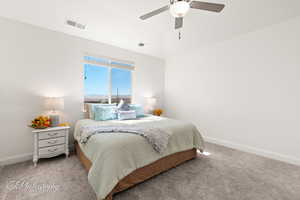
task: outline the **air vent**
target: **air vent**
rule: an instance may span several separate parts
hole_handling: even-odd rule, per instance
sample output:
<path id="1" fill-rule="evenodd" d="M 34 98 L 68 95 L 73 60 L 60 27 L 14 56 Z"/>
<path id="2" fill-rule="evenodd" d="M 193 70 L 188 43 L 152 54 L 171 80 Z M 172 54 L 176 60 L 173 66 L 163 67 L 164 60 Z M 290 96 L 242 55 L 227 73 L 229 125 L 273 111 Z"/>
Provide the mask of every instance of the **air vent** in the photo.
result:
<path id="1" fill-rule="evenodd" d="M 80 29 L 84 30 L 86 26 L 87 25 L 84 25 L 75 21 L 71 20 L 67 20 L 66 23 L 67 25 Z"/>

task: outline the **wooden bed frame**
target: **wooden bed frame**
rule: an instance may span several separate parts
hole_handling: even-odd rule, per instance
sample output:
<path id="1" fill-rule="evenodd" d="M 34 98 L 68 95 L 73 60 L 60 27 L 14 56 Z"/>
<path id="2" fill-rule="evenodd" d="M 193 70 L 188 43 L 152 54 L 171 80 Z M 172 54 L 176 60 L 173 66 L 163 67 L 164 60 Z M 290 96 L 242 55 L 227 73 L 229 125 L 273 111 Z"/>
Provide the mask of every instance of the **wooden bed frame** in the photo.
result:
<path id="1" fill-rule="evenodd" d="M 112 200 L 113 198 L 113 194 L 120 192 L 129 188 L 150 178 L 161 173 L 177 166 L 189 160 L 196 158 L 197 154 L 197 150 L 195 149 L 190 149 L 190 150 L 179 152 L 162 158 L 152 163 L 141 168 L 137 169 L 119 181 L 118 183 L 111 192 L 107 196 L 104 200 Z M 89 170 L 92 165 L 92 163 L 84 154 L 77 142 L 75 142 L 75 147 L 76 153 L 79 159 L 87 171 L 89 171 Z"/>

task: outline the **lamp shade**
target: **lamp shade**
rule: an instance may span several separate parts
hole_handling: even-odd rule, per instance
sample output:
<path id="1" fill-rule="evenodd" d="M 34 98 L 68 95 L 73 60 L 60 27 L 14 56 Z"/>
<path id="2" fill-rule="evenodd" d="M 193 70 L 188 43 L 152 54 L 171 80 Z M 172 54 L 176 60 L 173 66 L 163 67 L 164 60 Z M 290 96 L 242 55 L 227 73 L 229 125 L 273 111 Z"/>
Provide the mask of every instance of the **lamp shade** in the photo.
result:
<path id="1" fill-rule="evenodd" d="M 64 108 L 64 101 L 63 97 L 46 97 L 45 100 L 45 106 L 47 110 L 55 111 L 59 110 L 63 110 Z"/>
<path id="2" fill-rule="evenodd" d="M 146 113 L 151 113 L 151 115 L 156 106 L 157 102 L 157 98 L 153 97 L 146 97 L 146 102 L 145 109 Z"/>
<path id="3" fill-rule="evenodd" d="M 157 99 L 154 97 L 151 97 L 147 98 L 147 104 L 151 106 L 155 106 L 157 102 Z"/>

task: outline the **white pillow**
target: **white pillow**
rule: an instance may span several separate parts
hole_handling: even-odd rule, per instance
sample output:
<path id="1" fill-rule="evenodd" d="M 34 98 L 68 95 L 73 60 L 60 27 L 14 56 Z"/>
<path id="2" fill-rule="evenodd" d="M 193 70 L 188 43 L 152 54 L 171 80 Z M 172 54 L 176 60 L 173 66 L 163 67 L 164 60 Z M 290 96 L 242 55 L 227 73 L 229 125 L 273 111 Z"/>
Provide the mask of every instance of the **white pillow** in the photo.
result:
<path id="1" fill-rule="evenodd" d="M 128 111 L 118 111 L 118 118 L 119 120 L 123 120 L 136 119 L 136 111 L 132 110 Z"/>
<path id="2" fill-rule="evenodd" d="M 122 98 L 121 100 L 117 106 L 117 109 L 120 110 L 124 104 L 125 103 Z"/>

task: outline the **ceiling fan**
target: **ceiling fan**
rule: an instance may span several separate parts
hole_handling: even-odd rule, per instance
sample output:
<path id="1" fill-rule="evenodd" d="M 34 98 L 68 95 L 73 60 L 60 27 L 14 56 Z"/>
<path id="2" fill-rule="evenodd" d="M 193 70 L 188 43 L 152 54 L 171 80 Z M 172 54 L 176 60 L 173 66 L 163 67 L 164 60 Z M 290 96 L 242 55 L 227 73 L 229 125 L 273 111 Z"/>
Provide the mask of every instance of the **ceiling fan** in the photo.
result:
<path id="1" fill-rule="evenodd" d="M 183 27 L 183 17 L 186 15 L 190 8 L 203 10 L 215 12 L 221 12 L 225 6 L 224 4 L 211 3 L 191 0 L 170 0 L 170 5 L 168 5 L 141 16 L 140 19 L 145 20 L 168 10 L 170 10 L 171 15 L 176 18 L 175 19 L 175 29 L 179 29 Z M 179 40 L 180 38 L 180 33 L 179 35 Z"/>

